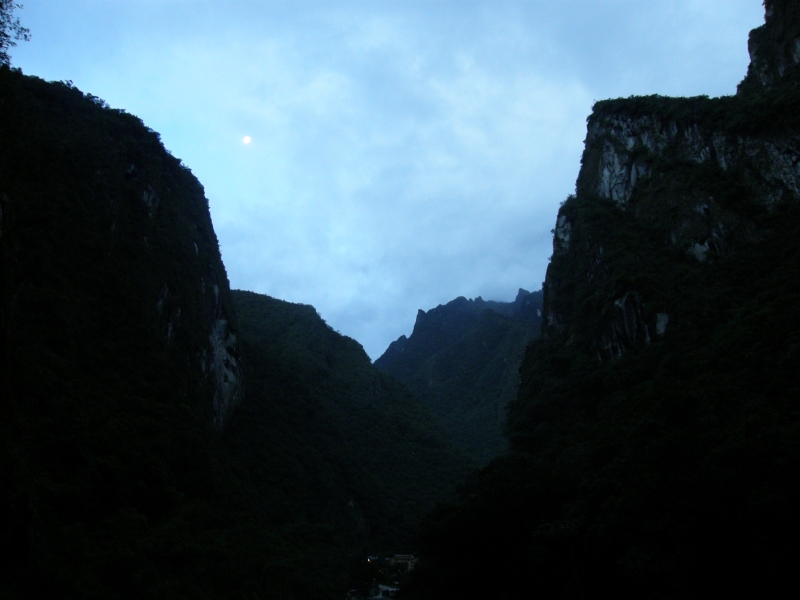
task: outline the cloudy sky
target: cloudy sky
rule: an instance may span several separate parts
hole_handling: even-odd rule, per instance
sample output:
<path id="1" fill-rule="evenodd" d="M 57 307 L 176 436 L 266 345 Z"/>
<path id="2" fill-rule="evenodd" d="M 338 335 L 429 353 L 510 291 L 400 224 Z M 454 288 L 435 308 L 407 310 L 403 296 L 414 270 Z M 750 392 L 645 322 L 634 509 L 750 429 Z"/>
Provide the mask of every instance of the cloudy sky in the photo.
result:
<path id="1" fill-rule="evenodd" d="M 520 287 L 539 290 L 552 248 L 551 233 L 559 203 L 574 190 L 588 113 L 596 99 L 645 94 L 719 96 L 733 93 L 748 65 L 747 33 L 764 21 L 761 0 L 370 0 L 22 0 L 26 8 L 18 13 L 33 39 L 12 50 L 12 64 L 47 80 L 72 80 L 76 86 L 142 118 L 204 184 L 232 287 L 313 305 L 333 328 L 360 341 L 374 360 L 400 334 L 410 334 L 418 308 L 429 309 L 459 296 L 511 301 Z"/>

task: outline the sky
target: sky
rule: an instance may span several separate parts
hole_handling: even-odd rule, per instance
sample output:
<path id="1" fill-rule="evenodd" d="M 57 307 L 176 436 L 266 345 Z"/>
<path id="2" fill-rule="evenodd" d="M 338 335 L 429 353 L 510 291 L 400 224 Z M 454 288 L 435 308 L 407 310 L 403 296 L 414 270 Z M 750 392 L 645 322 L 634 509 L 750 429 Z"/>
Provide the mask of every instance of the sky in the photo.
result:
<path id="1" fill-rule="evenodd" d="M 141 118 L 203 183 L 231 286 L 313 306 L 332 328 L 359 341 L 374 361 L 398 336 L 411 333 L 418 309 L 427 310 L 461 296 L 511 302 L 519 289 L 540 290 L 552 249 L 552 230 L 559 204 L 574 191 L 588 116 L 596 100 L 634 95 L 732 95 L 748 68 L 747 33 L 764 22 L 761 0 L 368 0 L 22 0 L 21 23 L 31 30 L 31 40 L 11 50 L 12 65 L 47 80 L 63 80 Z"/>

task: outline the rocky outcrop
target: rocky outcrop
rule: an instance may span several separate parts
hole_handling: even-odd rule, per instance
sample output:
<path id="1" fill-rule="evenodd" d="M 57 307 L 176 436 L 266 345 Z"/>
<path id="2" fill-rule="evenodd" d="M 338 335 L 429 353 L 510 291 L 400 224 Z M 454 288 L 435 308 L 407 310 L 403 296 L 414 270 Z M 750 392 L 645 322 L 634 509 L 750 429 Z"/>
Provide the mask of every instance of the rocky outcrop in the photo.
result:
<path id="1" fill-rule="evenodd" d="M 747 43 L 751 61 L 746 77 L 739 87 L 739 93 L 746 93 L 772 87 L 791 73 L 796 75 L 798 63 L 800 63 L 800 8 L 795 0 L 765 0 L 765 24 L 751 32 Z"/>
<path id="2" fill-rule="evenodd" d="M 774 136 L 767 139 L 741 136 L 707 129 L 695 123 L 687 124 L 654 115 L 632 117 L 625 114 L 610 114 L 598 113 L 590 117 L 584 158 L 587 171 L 581 174 L 582 192 L 611 200 L 620 205 L 627 204 L 639 180 L 650 177 L 666 155 L 673 161 L 682 161 L 695 165 L 709 164 L 724 171 L 742 170 L 747 178 L 762 189 L 758 199 L 772 205 L 787 195 L 800 198 L 800 141 L 794 136 Z M 698 99 L 704 103 L 708 99 Z"/>
<path id="3" fill-rule="evenodd" d="M 182 163 L 166 151 L 156 134 L 135 117 L 109 108 L 104 102 L 65 83 L 47 83 L 4 67 L 0 76 L 4 118 L 0 121 L 4 142 L 0 163 L 5 290 L 3 301 L 8 320 L 8 335 L 46 356 L 47 340 L 58 333 L 84 349 L 65 356 L 76 376 L 86 370 L 96 348 L 106 348 L 104 355 L 132 355 L 120 363 L 118 381 L 131 389 L 140 382 L 157 381 L 145 395 L 178 394 L 174 401 L 191 404 L 218 428 L 242 396 L 242 376 L 229 285 L 202 185 Z M 34 333 L 27 312 L 49 312 L 58 324 L 45 334 Z M 60 299 L 42 307 L 43 298 Z M 160 360 L 143 359 L 148 352 Z"/>
<path id="4" fill-rule="evenodd" d="M 800 203 L 800 136 L 798 132 L 794 66 L 800 56 L 800 16 L 796 2 L 766 1 L 766 24 L 751 34 L 752 64 L 737 96 L 724 98 L 670 98 L 651 96 L 598 102 L 588 120 L 586 141 L 575 193 L 560 208 L 553 233 L 553 257 L 544 286 L 544 333 L 563 336 L 568 343 L 580 345 L 602 360 L 617 358 L 633 346 L 651 344 L 663 336 L 683 318 L 675 314 L 675 285 L 712 267 L 720 259 L 735 256 L 738 247 L 760 240 L 759 213 L 778 213 L 783 205 Z"/>
<path id="5" fill-rule="evenodd" d="M 237 338 L 235 333 L 231 328 L 225 314 L 221 313 L 214 321 L 209 336 L 210 352 L 203 351 L 202 365 L 203 371 L 210 380 L 213 387 L 214 424 L 220 428 L 233 407 L 240 401 L 242 394 L 242 370 L 237 349 Z"/>

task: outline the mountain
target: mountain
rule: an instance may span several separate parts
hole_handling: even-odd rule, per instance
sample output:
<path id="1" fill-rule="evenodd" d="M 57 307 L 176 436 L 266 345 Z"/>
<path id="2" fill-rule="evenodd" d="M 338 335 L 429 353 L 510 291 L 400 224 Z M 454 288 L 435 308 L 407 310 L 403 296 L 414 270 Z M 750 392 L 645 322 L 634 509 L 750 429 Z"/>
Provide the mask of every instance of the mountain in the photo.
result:
<path id="1" fill-rule="evenodd" d="M 435 414 L 462 450 L 479 464 L 485 464 L 508 448 L 504 434 L 506 406 L 515 398 L 519 382 L 518 368 L 527 344 L 538 335 L 541 322 L 542 292 L 531 293 L 521 289 L 513 303 L 486 301 L 479 297 L 471 301 L 461 297 L 426 312 L 419 310 L 411 337 L 402 336 L 388 347 L 386 352 L 373 363 L 378 369 L 395 377 L 407 385 L 419 400 Z"/>
<path id="2" fill-rule="evenodd" d="M 260 494 L 276 496 L 276 502 L 293 502 L 284 521 L 292 521 L 291 512 L 306 506 L 324 512 L 305 518 L 321 527 L 340 522 L 349 533 L 339 532 L 339 539 L 348 535 L 357 538 L 356 550 L 377 554 L 408 552 L 419 520 L 439 501 L 445 499 L 472 466 L 430 414 L 412 396 L 406 387 L 375 369 L 360 344 L 332 330 L 311 306 L 291 303 L 250 292 L 233 291 L 233 298 L 240 324 L 242 349 L 246 374 L 246 399 L 234 414 L 225 435 L 230 446 L 241 455 L 237 460 L 248 462 L 247 475 L 257 481 Z"/>
<path id="3" fill-rule="evenodd" d="M 0 70 L 0 390 L 3 412 L 0 422 L 0 532 L 7 557 L 0 572 L 0 596 L 11 598 L 341 598 L 350 585 L 359 585 L 359 559 L 369 553 L 408 552 L 415 526 L 430 507 L 447 497 L 472 464 L 404 386 L 375 370 L 359 344 L 330 330 L 312 308 L 230 289 L 202 185 L 139 119 L 63 82 L 48 83 L 4 66 Z"/>
<path id="4" fill-rule="evenodd" d="M 407 597 L 453 598 L 466 596 L 518 597 L 534 591 L 546 597 L 702 597 L 741 594 L 775 595 L 800 591 L 793 574 L 800 553 L 793 542 L 800 531 L 795 505 L 800 501 L 800 377 L 800 329 L 796 321 L 800 289 L 800 85 L 796 45 L 800 32 L 796 2 L 766 1 L 766 24 L 750 34 L 751 66 L 736 96 L 720 98 L 637 97 L 596 103 L 587 124 L 587 136 L 575 193 L 562 204 L 556 219 L 553 256 L 545 280 L 542 336 L 529 346 L 521 367 L 522 384 L 508 414 L 511 452 L 472 476 L 456 501 L 437 510 L 424 526 L 417 580 Z"/>
<path id="5" fill-rule="evenodd" d="M 10 550 L 1 578 L 4 596 L 155 596 L 213 559 L 196 554 L 209 544 L 197 520 L 214 519 L 212 440 L 242 398 L 242 372 L 229 289 L 202 186 L 182 163 L 163 148 L 157 134 L 132 115 L 108 108 L 100 99 L 80 92 L 69 83 L 47 83 L 2 65 L 0 74 L 0 304 L 2 308 L 2 492 L 3 546 Z M 204 584 L 200 578 L 185 589 L 189 595 Z"/>

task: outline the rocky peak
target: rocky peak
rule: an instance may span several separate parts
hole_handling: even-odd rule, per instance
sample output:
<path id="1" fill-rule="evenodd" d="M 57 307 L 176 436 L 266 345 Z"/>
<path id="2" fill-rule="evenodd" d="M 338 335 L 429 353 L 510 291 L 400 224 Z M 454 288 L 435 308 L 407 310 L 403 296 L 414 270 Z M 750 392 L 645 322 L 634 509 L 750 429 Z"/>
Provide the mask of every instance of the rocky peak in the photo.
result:
<path id="1" fill-rule="evenodd" d="M 401 335 L 398 339 L 391 343 L 385 352 L 379 358 L 375 360 L 374 365 L 379 371 L 385 371 L 404 351 L 408 341 L 408 339 L 405 335 Z"/>
<path id="2" fill-rule="evenodd" d="M 392 342 L 383 355 L 376 360 L 374 364 L 380 371 L 392 372 L 399 369 L 398 374 L 413 371 L 431 356 L 451 346 L 478 323 L 487 310 L 491 311 L 515 320 L 527 321 L 538 326 L 541 318 L 542 291 L 530 292 L 520 288 L 513 302 L 488 301 L 479 296 L 471 300 L 461 296 L 447 303 L 426 311 L 418 310 L 413 332 L 408 338 L 404 335 Z M 399 363 L 394 364 L 404 353 Z"/>
<path id="3" fill-rule="evenodd" d="M 568 343 L 579 344 L 602 360 L 618 357 L 634 345 L 652 343 L 680 323 L 672 308 L 676 303 L 666 272 L 689 278 L 736 253 L 736 247 L 759 242 L 759 215 L 774 214 L 800 201 L 800 143 L 797 98 L 793 83 L 800 54 L 800 5 L 793 1 L 766 1 L 766 24 L 750 33 L 752 64 L 737 96 L 718 98 L 669 98 L 658 96 L 635 97 L 597 102 L 587 123 L 587 136 L 575 193 L 560 207 L 553 233 L 553 256 L 544 285 L 544 334 L 561 334 Z"/>
<path id="4" fill-rule="evenodd" d="M 796 78 L 800 61 L 800 5 L 794 0 L 765 0 L 765 24 L 751 31 L 748 42 L 748 49 L 751 61 L 747 74 L 738 89 L 738 93 L 746 93 L 773 86 L 788 75 Z"/>

